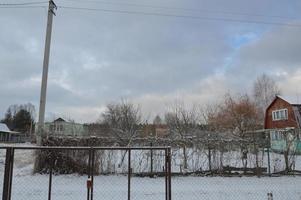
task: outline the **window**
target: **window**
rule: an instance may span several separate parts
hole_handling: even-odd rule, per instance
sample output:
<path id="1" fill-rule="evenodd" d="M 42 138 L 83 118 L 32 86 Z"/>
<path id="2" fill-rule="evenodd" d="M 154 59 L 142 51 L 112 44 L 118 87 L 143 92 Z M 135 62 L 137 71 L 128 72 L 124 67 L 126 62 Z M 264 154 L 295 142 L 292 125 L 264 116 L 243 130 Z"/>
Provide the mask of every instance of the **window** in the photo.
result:
<path id="1" fill-rule="evenodd" d="M 51 124 L 49 127 L 50 132 L 54 132 L 55 130 L 55 125 Z"/>
<path id="2" fill-rule="evenodd" d="M 276 132 L 275 131 L 271 131 L 271 136 L 272 140 L 276 140 Z"/>
<path id="3" fill-rule="evenodd" d="M 287 120 L 288 118 L 288 110 L 286 109 L 282 109 L 280 110 L 276 110 L 272 112 L 272 117 L 273 121 L 283 120 Z"/>
<path id="4" fill-rule="evenodd" d="M 59 126 L 59 130 L 60 132 L 64 131 L 64 128 L 62 124 Z"/>
<path id="5" fill-rule="evenodd" d="M 283 140 L 284 138 L 284 136 L 282 132 L 278 132 L 278 140 Z"/>
<path id="6" fill-rule="evenodd" d="M 284 136 L 282 132 L 280 131 L 272 131 L 271 134 L 272 140 L 283 140 L 284 138 Z"/>
<path id="7" fill-rule="evenodd" d="M 61 124 L 57 124 L 56 129 L 57 132 L 62 132 L 63 130 L 63 125 Z"/>

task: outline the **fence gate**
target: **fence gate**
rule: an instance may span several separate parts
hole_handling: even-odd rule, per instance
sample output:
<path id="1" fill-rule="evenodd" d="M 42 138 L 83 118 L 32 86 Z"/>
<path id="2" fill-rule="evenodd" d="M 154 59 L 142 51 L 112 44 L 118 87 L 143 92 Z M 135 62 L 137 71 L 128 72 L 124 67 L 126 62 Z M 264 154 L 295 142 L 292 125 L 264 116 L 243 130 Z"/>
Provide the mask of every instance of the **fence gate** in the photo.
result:
<path id="1" fill-rule="evenodd" d="M 112 200 L 116 199 L 133 200 L 137 199 L 154 200 L 171 200 L 171 151 L 170 147 L 30 147 L 26 146 L 24 147 L 0 147 L 0 154 L 5 160 L 4 165 L 0 170 L 0 175 L 3 179 L 2 200 L 38 199 L 59 200 Z"/>

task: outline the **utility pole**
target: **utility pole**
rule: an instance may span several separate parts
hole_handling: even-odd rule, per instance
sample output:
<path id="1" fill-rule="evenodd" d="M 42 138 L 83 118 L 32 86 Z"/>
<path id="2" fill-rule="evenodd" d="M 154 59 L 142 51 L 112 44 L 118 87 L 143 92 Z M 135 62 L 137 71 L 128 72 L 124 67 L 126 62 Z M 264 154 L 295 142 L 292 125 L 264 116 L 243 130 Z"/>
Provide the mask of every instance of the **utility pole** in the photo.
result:
<path id="1" fill-rule="evenodd" d="M 54 0 L 49 0 L 48 14 L 47 23 L 46 37 L 45 44 L 44 54 L 43 67 L 42 80 L 40 98 L 39 117 L 37 134 L 38 133 L 37 137 L 41 137 L 43 132 L 45 115 L 46 97 L 47 85 L 48 73 L 49 59 L 50 51 L 51 37 L 52 29 L 53 15 L 55 15 L 55 11 L 57 8 L 56 4 L 52 1 Z M 38 142 L 39 144 L 39 139 Z"/>

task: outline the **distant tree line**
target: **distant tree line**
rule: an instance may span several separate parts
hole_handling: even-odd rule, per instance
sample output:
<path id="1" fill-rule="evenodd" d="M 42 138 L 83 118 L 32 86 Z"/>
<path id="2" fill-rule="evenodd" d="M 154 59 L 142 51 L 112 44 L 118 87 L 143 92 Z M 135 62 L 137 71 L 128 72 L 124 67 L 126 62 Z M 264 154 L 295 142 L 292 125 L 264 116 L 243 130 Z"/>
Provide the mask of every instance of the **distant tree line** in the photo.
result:
<path id="1" fill-rule="evenodd" d="M 9 107 L 6 112 L 4 117 L 1 121 L 1 122 L 6 124 L 10 130 L 19 132 L 29 134 L 34 132 L 35 118 L 34 119 L 35 113 L 35 106 L 30 103 L 25 104 L 17 105 L 17 104 L 9 106 Z"/>

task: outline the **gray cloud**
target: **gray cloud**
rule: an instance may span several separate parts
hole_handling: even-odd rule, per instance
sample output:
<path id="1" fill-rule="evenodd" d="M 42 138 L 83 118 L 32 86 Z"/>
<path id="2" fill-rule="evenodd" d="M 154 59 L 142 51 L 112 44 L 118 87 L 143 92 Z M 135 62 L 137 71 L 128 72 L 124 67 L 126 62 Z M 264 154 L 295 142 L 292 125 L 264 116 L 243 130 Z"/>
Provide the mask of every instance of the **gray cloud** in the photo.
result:
<path id="1" fill-rule="evenodd" d="M 294 73 L 300 65 L 300 41 L 298 37 L 301 29 L 295 28 L 269 26 L 257 24 L 228 23 L 221 21 L 209 21 L 168 17 L 131 15 L 58 9 L 54 22 L 48 85 L 47 116 L 62 115 L 81 121 L 94 121 L 107 102 L 124 97 L 131 99 L 142 106 L 146 113 L 162 111 L 165 103 L 180 97 L 189 103 L 213 101 L 219 98 L 228 90 L 239 91 L 245 91 L 259 73 L 268 72 L 278 77 L 283 72 L 287 73 L 281 77 L 287 79 L 289 74 Z M 42 66 L 47 9 L 20 9 L 16 10 L 2 9 L 0 13 L 0 22 L 2 26 L 0 33 L 0 113 L 4 113 L 6 108 L 13 103 L 33 102 L 38 107 Z M 297 1 L 288 2 L 283 0 L 275 4 L 272 0 L 243 2 L 239 0 L 225 1 L 168 1 L 164 2 L 154 0 L 150 4 L 174 7 L 219 10 L 289 16 L 300 19 L 300 15 L 297 8 L 301 4 Z M 267 18 L 236 16 L 223 13 L 199 13 L 186 11 L 97 4 L 79 3 L 74 3 L 58 0 L 57 5 L 100 7 L 110 9 L 122 9 L 175 14 L 244 19 L 289 22 L 288 19 Z M 135 3 L 143 3 L 140 1 L 131 1 Z M 253 35 L 249 39 L 246 35 Z"/>
<path id="2" fill-rule="evenodd" d="M 263 73 L 266 73 L 274 77 L 279 82 L 283 81 L 283 78 L 288 78 L 294 75 L 301 66 L 301 43 L 298 38 L 301 33 L 301 28 L 283 27 L 273 27 L 273 28 L 263 33 L 257 38 L 242 46 L 232 58 L 233 62 L 229 66 L 227 73 L 231 80 L 235 79 L 236 81 L 244 82 L 249 84 L 254 80 L 249 78 L 251 74 L 251 77 L 255 77 Z"/>

